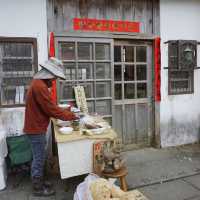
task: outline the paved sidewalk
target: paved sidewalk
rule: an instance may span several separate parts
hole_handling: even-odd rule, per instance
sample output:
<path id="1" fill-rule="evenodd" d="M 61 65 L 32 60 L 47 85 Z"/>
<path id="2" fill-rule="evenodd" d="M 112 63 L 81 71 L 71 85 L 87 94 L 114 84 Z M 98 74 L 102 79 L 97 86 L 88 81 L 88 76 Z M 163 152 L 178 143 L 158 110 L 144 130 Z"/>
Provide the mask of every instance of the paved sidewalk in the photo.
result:
<path id="1" fill-rule="evenodd" d="M 127 179 L 129 189 L 137 188 L 138 189 L 151 200 L 200 200 L 200 149 L 199 145 L 189 145 L 184 147 L 161 149 L 156 149 L 150 148 L 126 152 L 125 155 L 127 159 L 127 164 L 129 172 Z M 43 198 L 33 197 L 31 193 L 31 186 L 28 175 L 26 176 L 8 177 L 7 189 L 0 192 L 0 200 L 41 200 L 45 199 L 52 200 L 73 200 L 73 194 L 77 185 L 84 179 L 84 176 L 72 178 L 66 180 L 62 180 L 58 177 L 50 177 L 54 184 L 57 192 L 55 196 L 48 198 Z"/>

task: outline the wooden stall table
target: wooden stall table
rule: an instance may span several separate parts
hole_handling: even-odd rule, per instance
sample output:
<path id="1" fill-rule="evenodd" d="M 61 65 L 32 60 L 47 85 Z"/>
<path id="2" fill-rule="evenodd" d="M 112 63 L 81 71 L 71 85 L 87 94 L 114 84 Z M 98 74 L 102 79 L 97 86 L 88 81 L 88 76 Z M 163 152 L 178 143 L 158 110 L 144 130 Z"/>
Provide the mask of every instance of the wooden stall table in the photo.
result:
<path id="1" fill-rule="evenodd" d="M 117 136 L 116 132 L 111 128 L 105 130 L 102 134 L 89 136 L 85 135 L 81 135 L 80 131 L 73 131 L 73 133 L 69 135 L 65 135 L 61 133 L 60 134 L 59 128 L 56 123 L 56 120 L 52 120 L 53 128 L 55 136 L 55 140 L 57 144 L 58 152 L 59 165 L 61 177 L 62 179 L 72 177 L 89 173 L 93 172 L 93 143 L 97 141 L 108 139 L 109 140 L 113 140 L 118 137 Z"/>
<path id="2" fill-rule="evenodd" d="M 126 178 L 125 178 L 128 173 L 127 169 L 128 168 L 124 167 L 123 168 L 115 172 L 110 173 L 102 172 L 102 176 L 103 176 L 107 178 L 118 178 L 120 182 L 120 187 L 122 190 L 126 192 L 127 191 L 127 187 Z"/>

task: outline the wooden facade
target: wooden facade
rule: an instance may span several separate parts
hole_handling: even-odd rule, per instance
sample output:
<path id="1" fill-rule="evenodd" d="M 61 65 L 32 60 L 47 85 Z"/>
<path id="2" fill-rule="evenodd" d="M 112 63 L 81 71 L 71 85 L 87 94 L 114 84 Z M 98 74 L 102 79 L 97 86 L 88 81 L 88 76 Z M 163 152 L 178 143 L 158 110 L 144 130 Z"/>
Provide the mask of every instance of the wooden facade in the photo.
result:
<path id="1" fill-rule="evenodd" d="M 151 145 L 157 137 L 159 129 L 159 106 L 157 106 L 153 96 L 153 85 L 154 87 L 153 76 L 154 71 L 153 64 L 153 44 L 154 38 L 160 35 L 159 0 L 58 0 L 48 0 L 47 11 L 48 32 L 55 32 L 55 40 L 56 56 L 64 62 L 66 73 L 70 75 L 69 81 L 63 84 L 63 88 L 59 88 L 58 95 L 62 90 L 63 102 L 73 100 L 72 91 L 73 84 L 84 84 L 86 93 L 87 101 L 90 112 L 96 112 L 101 114 L 107 118 L 109 122 L 111 122 L 126 146 L 132 146 L 133 144 L 142 145 Z M 136 33 L 99 31 L 86 31 L 74 30 L 73 23 L 74 18 L 87 18 L 89 19 L 140 22 L 140 31 Z M 101 78 L 97 78 L 100 74 Z"/>
<path id="2" fill-rule="evenodd" d="M 47 8 L 48 20 L 48 31 L 50 32 L 52 31 L 56 33 L 70 32 L 73 31 L 73 18 L 77 17 L 80 18 L 107 19 L 118 20 L 138 21 L 141 25 L 140 28 L 142 33 L 157 35 L 159 35 L 159 0 L 66 0 L 48 0 Z"/>

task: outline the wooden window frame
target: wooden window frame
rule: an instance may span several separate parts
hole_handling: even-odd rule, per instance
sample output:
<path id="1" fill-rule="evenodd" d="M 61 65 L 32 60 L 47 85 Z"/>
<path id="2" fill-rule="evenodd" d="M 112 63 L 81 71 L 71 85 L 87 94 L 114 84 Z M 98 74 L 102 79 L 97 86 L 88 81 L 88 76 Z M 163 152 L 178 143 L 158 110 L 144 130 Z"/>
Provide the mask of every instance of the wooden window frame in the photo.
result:
<path id="1" fill-rule="evenodd" d="M 178 95 L 189 94 L 193 94 L 194 92 L 194 71 L 190 70 L 174 70 L 170 69 L 169 71 L 168 69 L 168 94 L 171 95 Z M 173 91 L 173 89 L 171 87 L 172 82 L 171 78 L 172 80 L 171 76 L 171 72 L 175 72 L 180 73 L 178 72 L 182 72 L 185 71 L 189 73 L 191 73 L 191 75 L 188 80 L 189 81 L 191 82 L 191 89 L 187 91 Z M 182 80 L 180 79 L 179 79 L 180 81 Z"/>
<path id="2" fill-rule="evenodd" d="M 37 44 L 37 38 L 29 37 L 0 37 L 0 44 L 4 42 L 17 43 L 32 43 L 33 51 L 33 67 L 35 74 L 38 70 L 38 61 Z M 0 96 L 0 108 L 10 108 L 19 107 L 23 107 L 26 105 L 24 104 L 18 104 L 6 105 L 2 105 L 2 100 Z"/>
<path id="3" fill-rule="evenodd" d="M 169 41 L 168 48 L 168 84 L 168 95 L 177 95 L 190 94 L 194 93 L 194 69 L 190 69 L 182 68 L 178 65 L 180 65 L 180 61 L 181 57 L 179 54 L 179 40 L 175 40 L 173 41 Z M 174 79 L 176 80 L 176 78 L 174 78 L 172 80 L 172 73 L 177 73 L 184 72 L 184 71 L 189 73 L 188 84 L 190 81 L 190 89 L 189 86 L 187 91 L 175 91 L 176 90 L 172 88 L 172 83 Z M 172 62 L 171 57 L 176 59 L 176 63 Z M 182 81 L 186 80 L 187 79 L 182 80 L 181 78 L 177 78 L 177 80 Z M 176 52 L 176 55 L 172 55 L 171 51 L 172 52 Z M 173 47 L 173 43 L 174 45 L 176 42 L 176 46 Z M 174 66 L 170 65 L 172 64 L 176 64 Z M 176 48 L 175 50 L 171 48 Z M 175 89 L 177 90 L 177 88 Z"/>

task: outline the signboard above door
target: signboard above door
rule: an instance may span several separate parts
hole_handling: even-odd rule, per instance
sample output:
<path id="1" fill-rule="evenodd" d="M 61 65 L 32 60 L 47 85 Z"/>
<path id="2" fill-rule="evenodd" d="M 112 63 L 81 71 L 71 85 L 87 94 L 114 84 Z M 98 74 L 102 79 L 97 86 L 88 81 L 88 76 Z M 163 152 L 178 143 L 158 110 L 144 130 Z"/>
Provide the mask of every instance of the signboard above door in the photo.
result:
<path id="1" fill-rule="evenodd" d="M 139 22 L 125 21 L 106 20 L 102 19 L 104 20 L 85 18 L 74 18 L 73 21 L 73 28 L 76 32 L 77 30 L 86 31 L 98 31 L 117 32 L 134 32 L 139 33 L 140 31 L 140 24 Z"/>

